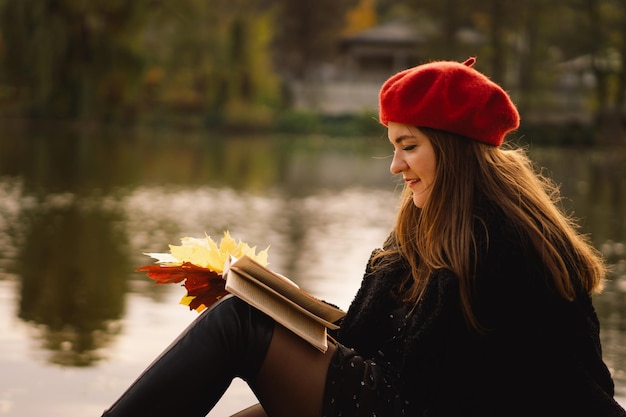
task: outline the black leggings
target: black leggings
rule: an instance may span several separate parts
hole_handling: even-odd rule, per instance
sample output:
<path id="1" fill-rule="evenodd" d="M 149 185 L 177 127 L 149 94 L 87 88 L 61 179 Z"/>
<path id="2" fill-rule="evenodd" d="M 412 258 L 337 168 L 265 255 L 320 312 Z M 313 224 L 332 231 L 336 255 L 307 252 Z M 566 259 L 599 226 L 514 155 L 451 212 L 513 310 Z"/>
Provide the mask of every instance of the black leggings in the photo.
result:
<path id="1" fill-rule="evenodd" d="M 227 297 L 202 314 L 162 353 L 103 415 L 103 417 L 135 417 L 139 416 L 162 417 L 182 416 L 187 417 L 205 417 L 217 402 L 236 376 L 246 380 L 270 416 L 364 416 L 385 415 L 380 406 L 389 411 L 391 404 L 379 404 L 377 400 L 386 383 L 380 368 L 371 360 L 362 358 L 354 351 L 339 344 L 330 346 L 327 353 L 323 354 L 286 329 L 275 324 L 274 320 L 236 297 Z"/>
<path id="2" fill-rule="evenodd" d="M 256 376 L 266 355 L 274 331 L 275 323 L 272 319 L 235 297 L 227 297 L 199 316 L 143 373 L 113 405 L 104 413 L 102 417 L 135 417 L 139 416 L 162 417 L 182 416 L 189 417 L 204 417 L 214 406 L 224 393 L 234 378 L 239 377 L 248 381 Z"/>

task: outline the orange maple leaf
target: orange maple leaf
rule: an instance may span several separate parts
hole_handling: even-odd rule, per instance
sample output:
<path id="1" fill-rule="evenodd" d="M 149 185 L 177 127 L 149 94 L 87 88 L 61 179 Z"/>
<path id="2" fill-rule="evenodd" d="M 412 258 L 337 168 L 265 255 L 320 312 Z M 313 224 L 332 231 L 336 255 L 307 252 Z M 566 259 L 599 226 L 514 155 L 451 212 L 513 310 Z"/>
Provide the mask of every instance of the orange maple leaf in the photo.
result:
<path id="1" fill-rule="evenodd" d="M 197 266 L 189 262 L 185 262 L 181 265 L 176 265 L 172 266 L 168 265 L 147 265 L 137 268 L 136 272 L 146 272 L 148 277 L 156 281 L 157 284 L 177 283 L 190 278 L 199 281 L 207 281 L 213 278 L 219 278 L 220 275 L 209 269 Z"/>
<path id="2" fill-rule="evenodd" d="M 207 268 L 200 267 L 189 262 L 185 262 L 181 265 L 147 265 L 137 268 L 136 272 L 146 272 L 148 277 L 156 281 L 156 284 L 164 284 L 177 283 L 185 281 L 183 285 L 187 290 L 187 297 L 194 297 L 189 302 L 190 309 L 200 311 L 211 306 L 228 293 L 225 289 L 225 281 L 221 275 Z"/>
<path id="3" fill-rule="evenodd" d="M 189 309 L 201 311 L 205 308 L 209 308 L 216 302 L 229 293 L 225 288 L 225 280 L 221 278 L 214 278 L 207 281 L 198 282 L 188 279 L 186 280 L 185 285 L 188 291 L 188 296 L 193 298 L 189 303 Z"/>

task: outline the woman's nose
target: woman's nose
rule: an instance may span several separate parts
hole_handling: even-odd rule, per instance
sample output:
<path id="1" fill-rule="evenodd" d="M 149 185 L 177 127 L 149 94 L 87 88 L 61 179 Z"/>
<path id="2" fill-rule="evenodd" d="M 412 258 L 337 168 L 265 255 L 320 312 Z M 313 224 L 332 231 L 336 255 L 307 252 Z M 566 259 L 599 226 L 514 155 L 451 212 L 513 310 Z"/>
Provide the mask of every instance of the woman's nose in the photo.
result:
<path id="1" fill-rule="evenodd" d="M 394 175 L 402 173 L 406 168 L 407 166 L 403 158 L 398 155 L 399 154 L 394 152 L 392 161 L 390 165 L 390 172 Z"/>

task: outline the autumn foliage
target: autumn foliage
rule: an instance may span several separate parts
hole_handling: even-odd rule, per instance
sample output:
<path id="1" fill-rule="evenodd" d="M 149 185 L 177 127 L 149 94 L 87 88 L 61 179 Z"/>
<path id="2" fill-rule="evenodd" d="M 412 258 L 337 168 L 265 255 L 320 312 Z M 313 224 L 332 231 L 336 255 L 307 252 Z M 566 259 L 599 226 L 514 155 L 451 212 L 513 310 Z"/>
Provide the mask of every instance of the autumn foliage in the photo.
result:
<path id="1" fill-rule="evenodd" d="M 170 253 L 145 253 L 158 260 L 156 264 L 141 266 L 135 271 L 146 272 L 148 277 L 154 280 L 158 284 L 171 284 L 182 283 L 188 293 L 181 299 L 181 304 L 188 305 L 190 309 L 195 310 L 199 312 L 212 305 L 228 293 L 225 289 L 225 281 L 223 277 L 223 265 L 230 256 L 237 258 L 246 255 L 267 266 L 267 249 L 256 254 L 256 247 L 251 247 L 241 241 L 237 242 L 226 232 L 221 240 L 219 246 L 208 236 L 203 239 L 185 237 L 181 239 L 182 245 L 178 246 L 170 245 Z"/>

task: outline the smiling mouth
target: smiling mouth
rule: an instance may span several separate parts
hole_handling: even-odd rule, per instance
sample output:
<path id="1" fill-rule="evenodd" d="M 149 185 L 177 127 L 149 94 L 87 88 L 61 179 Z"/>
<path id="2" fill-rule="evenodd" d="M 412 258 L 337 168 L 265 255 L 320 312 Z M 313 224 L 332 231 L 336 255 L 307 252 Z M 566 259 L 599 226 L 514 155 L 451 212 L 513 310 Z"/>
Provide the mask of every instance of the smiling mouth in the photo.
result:
<path id="1" fill-rule="evenodd" d="M 421 180 L 419 179 L 405 179 L 405 181 L 409 187 L 410 187 L 419 182 Z"/>

